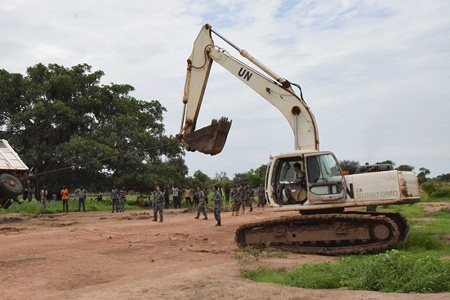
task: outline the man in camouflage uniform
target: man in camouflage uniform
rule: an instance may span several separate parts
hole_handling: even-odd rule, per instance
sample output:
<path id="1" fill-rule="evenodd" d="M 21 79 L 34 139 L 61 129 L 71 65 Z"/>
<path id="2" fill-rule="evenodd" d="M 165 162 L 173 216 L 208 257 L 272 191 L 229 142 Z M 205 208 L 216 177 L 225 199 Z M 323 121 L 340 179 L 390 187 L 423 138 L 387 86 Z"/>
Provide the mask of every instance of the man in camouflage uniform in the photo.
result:
<path id="1" fill-rule="evenodd" d="M 198 199 L 199 203 L 197 209 L 197 216 L 194 218 L 198 220 L 201 212 L 204 216 L 204 220 L 208 220 L 207 215 L 205 207 L 206 203 L 205 204 L 206 200 L 205 195 L 200 186 L 199 185 L 197 189 Z"/>
<path id="2" fill-rule="evenodd" d="M 232 192 L 231 190 L 231 195 L 233 200 L 232 207 L 232 215 L 234 215 L 238 216 L 240 207 L 239 196 L 239 192 L 236 185 L 234 185 Z"/>
<path id="3" fill-rule="evenodd" d="M 261 207 L 262 207 L 264 211 L 264 207 L 266 203 L 265 194 L 265 192 L 263 184 L 260 184 L 259 188 L 258 189 L 258 210 L 260 206 Z"/>
<path id="4" fill-rule="evenodd" d="M 160 186 L 158 185 L 156 188 L 156 192 L 154 198 L 154 217 L 153 221 L 156 222 L 158 213 L 159 211 L 160 220 L 159 222 L 163 223 L 163 211 L 165 203 L 165 198 Z"/>
<path id="5" fill-rule="evenodd" d="M 217 186 L 214 186 L 213 189 L 213 194 L 214 194 L 213 198 L 214 204 L 213 203 L 214 212 L 214 216 L 217 222 L 218 223 L 214 226 L 221 226 L 221 215 L 220 217 L 222 206 L 222 195 L 220 191 L 218 190 Z"/>
<path id="6" fill-rule="evenodd" d="M 245 197 L 246 202 L 246 206 L 249 207 L 249 212 L 252 212 L 253 210 L 253 204 L 252 206 L 254 196 L 254 192 L 250 185 L 247 185 L 245 191 L 246 189 L 246 199 Z"/>
<path id="7" fill-rule="evenodd" d="M 242 206 L 243 212 L 244 214 L 245 212 L 245 207 L 246 201 L 245 203 L 246 197 L 246 190 L 243 184 L 241 184 L 238 193 L 239 191 L 239 206 Z"/>

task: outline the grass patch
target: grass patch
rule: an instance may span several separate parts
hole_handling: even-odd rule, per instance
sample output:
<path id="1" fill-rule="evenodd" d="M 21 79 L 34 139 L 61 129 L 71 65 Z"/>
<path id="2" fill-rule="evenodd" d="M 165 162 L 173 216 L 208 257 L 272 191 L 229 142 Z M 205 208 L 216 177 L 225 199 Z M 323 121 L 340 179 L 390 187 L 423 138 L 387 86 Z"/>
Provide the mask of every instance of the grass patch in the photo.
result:
<path id="1" fill-rule="evenodd" d="M 417 255 L 395 250 L 391 250 L 384 253 L 370 256 L 366 255 L 343 257 L 339 264 L 324 263 L 315 265 L 307 264 L 297 269 L 292 270 L 259 268 L 255 270 L 246 270 L 242 272 L 242 276 L 256 281 L 276 283 L 296 287 L 318 289 L 331 289 L 344 287 L 354 290 L 370 290 L 374 291 L 407 293 L 411 292 L 424 293 L 434 293 L 450 291 L 450 262 L 441 260 L 436 257 L 427 255 Z"/>
<path id="2" fill-rule="evenodd" d="M 21 204 L 14 202 L 7 210 L 3 209 L 0 209 L 0 214 L 14 213 L 18 213 L 22 215 L 36 215 L 41 213 L 41 203 L 35 200 L 29 201 L 31 202 L 25 201 Z M 112 207 L 109 201 L 98 201 L 92 198 L 87 198 L 85 202 L 86 211 L 110 211 Z M 62 211 L 62 201 L 56 201 L 48 200 L 47 203 L 46 214 L 61 213 Z M 78 210 L 78 199 L 72 199 L 74 198 L 68 200 L 69 212 L 74 212 Z M 125 210 L 136 209 L 142 209 L 138 206 L 132 204 L 133 202 L 127 199 L 127 204 L 125 204 Z"/>
<path id="3" fill-rule="evenodd" d="M 415 204 L 404 204 L 402 205 L 397 205 L 381 206 L 377 207 L 377 212 L 394 212 L 399 213 L 405 217 L 408 218 L 420 218 L 425 216 L 425 211 L 423 207 L 419 205 Z"/>
<path id="4" fill-rule="evenodd" d="M 342 257 L 338 264 L 326 263 L 311 265 L 305 265 L 294 270 L 261 268 L 241 271 L 243 276 L 256 281 L 277 283 L 296 287 L 320 289 L 345 288 L 356 290 L 368 290 L 386 292 L 415 293 L 429 293 L 450 292 L 450 261 L 447 257 L 450 253 L 450 245 L 447 240 L 450 233 L 450 209 L 441 209 L 441 210 L 427 215 L 435 218 L 429 221 L 425 220 L 415 219 L 409 221 L 411 227 L 407 239 L 401 243 L 397 243 L 393 249 L 380 254 L 372 255 L 355 255 Z M 416 204 L 409 205 L 397 205 L 377 208 L 381 212 L 397 212 L 409 218 L 420 218 L 426 216 L 423 207 Z M 445 237 L 446 243 L 441 241 L 440 237 Z"/>
<path id="5" fill-rule="evenodd" d="M 450 201 L 450 197 L 446 196 L 440 196 L 430 195 L 424 192 L 425 193 L 421 193 L 421 202 L 448 202 Z"/>

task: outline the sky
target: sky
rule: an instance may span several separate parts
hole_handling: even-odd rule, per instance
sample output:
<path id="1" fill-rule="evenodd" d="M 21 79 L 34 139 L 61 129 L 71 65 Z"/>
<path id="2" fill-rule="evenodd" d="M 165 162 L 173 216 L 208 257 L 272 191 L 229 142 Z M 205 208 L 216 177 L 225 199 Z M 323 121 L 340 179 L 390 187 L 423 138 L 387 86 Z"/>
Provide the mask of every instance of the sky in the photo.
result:
<path id="1" fill-rule="evenodd" d="M 180 129 L 183 106 L 182 102 L 187 60 L 192 50 L 193 43 L 202 26 L 207 23 L 233 43 L 247 51 L 272 70 L 290 81 L 301 85 L 304 98 L 315 116 L 318 127 L 321 150 L 333 151 L 338 159 L 374 163 L 386 160 L 414 166 L 417 174 L 422 167 L 429 169 L 433 177 L 450 171 L 450 0 L 420 1 L 286 1 L 264 0 L 257 1 L 213 0 L 120 1 L 50 0 L 0 0 L 0 68 L 12 73 L 25 74 L 27 68 L 38 63 L 63 65 L 69 67 L 82 63 L 90 64 L 93 70 L 105 71 L 102 83 L 131 84 L 135 89 L 131 96 L 141 100 L 159 100 L 166 109 L 164 120 L 167 135 L 176 135 Z M 224 171 L 231 180 L 236 173 L 243 173 L 267 163 L 270 155 L 294 150 L 294 135 L 288 123 L 279 111 L 219 65 L 213 65 L 196 128 L 209 125 L 211 120 L 225 116 L 234 120 L 224 150 L 216 156 L 186 152 L 185 159 L 190 175 L 199 169 L 212 178 Z M 248 62 L 223 41 L 213 36 L 214 42 L 242 61 Z"/>

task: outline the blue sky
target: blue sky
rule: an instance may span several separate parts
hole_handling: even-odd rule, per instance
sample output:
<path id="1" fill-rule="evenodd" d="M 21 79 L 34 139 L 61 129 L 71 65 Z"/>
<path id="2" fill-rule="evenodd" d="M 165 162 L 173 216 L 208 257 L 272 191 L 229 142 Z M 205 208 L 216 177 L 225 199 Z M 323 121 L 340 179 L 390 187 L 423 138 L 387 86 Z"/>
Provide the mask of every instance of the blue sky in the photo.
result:
<path id="1" fill-rule="evenodd" d="M 186 60 L 191 52 L 193 42 L 203 24 L 207 23 L 238 46 L 245 49 L 278 74 L 302 86 L 304 97 L 315 116 L 318 124 L 321 150 L 332 150 L 338 158 L 370 163 L 390 159 L 396 163 L 429 168 L 434 176 L 450 172 L 450 17 L 450 1 L 204 1 L 19 1 L 0 1 L 0 68 L 24 74 L 27 68 L 37 63 L 57 63 L 68 67 L 81 63 L 88 63 L 96 70 L 105 71 L 104 83 L 126 83 L 135 87 L 134 97 L 144 100 L 158 99 L 167 109 L 164 121 L 167 134 L 176 134 L 180 127 Z M 185 158 L 191 174 L 200 169 L 211 177 L 225 171 L 229 177 L 267 163 L 269 156 L 281 152 L 293 150 L 293 134 L 282 114 L 218 65 L 213 65 L 197 127 L 207 126 L 213 118 L 226 116 L 234 120 L 224 151 L 215 157 L 188 152 Z M 228 45 L 215 37 L 215 42 L 237 56 Z"/>

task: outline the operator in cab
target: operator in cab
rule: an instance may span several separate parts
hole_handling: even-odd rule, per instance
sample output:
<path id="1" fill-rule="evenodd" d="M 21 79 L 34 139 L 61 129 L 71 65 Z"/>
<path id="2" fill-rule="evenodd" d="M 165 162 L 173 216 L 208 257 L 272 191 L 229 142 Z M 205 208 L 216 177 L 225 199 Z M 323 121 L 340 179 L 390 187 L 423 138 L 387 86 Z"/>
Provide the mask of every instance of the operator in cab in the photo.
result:
<path id="1" fill-rule="evenodd" d="M 288 186 L 288 193 L 294 201 L 294 202 L 302 204 L 306 201 L 306 195 L 307 197 L 306 189 L 306 185 L 305 174 L 301 169 L 301 165 L 298 161 L 293 165 L 294 169 L 295 178 L 287 181 L 291 182 Z"/>

